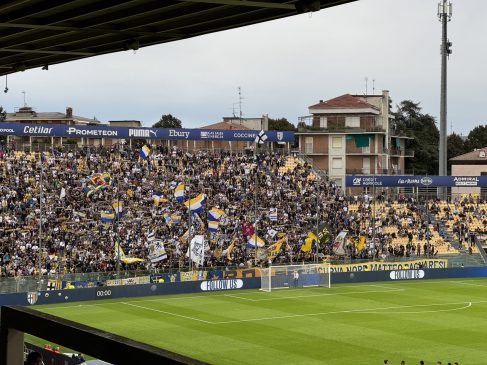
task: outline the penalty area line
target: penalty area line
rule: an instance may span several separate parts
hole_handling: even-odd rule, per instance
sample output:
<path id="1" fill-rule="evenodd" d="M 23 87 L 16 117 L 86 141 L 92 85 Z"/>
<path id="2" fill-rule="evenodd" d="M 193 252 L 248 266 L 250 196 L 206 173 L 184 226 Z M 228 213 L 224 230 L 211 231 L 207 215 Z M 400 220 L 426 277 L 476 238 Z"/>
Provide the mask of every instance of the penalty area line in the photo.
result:
<path id="1" fill-rule="evenodd" d="M 418 311 L 412 312 L 408 311 L 400 312 L 393 312 L 393 314 L 401 313 L 404 314 L 417 314 L 424 313 L 443 312 L 461 310 L 471 307 L 473 303 L 482 303 L 486 301 L 474 302 L 468 302 L 445 303 L 404 306 L 395 306 L 363 309 L 359 309 L 313 313 L 301 314 L 294 314 L 279 316 L 257 318 L 227 321 L 213 322 L 213 324 L 225 324 L 249 322 L 253 322 L 269 320 L 283 319 L 316 316 L 335 314 L 345 314 L 349 313 L 366 314 L 377 314 L 378 311 L 399 309 L 443 306 L 454 305 L 464 305 L 461 307 L 456 308 Z"/>
<path id="2" fill-rule="evenodd" d="M 120 304 L 128 305 L 129 306 L 136 307 L 141 309 L 148 310 L 156 312 L 173 316 L 191 320 L 200 322 L 208 324 L 214 324 L 214 322 L 212 322 L 192 317 L 179 314 L 166 311 L 160 310 L 153 308 L 136 305 L 132 303 L 124 302 L 120 302 Z"/>

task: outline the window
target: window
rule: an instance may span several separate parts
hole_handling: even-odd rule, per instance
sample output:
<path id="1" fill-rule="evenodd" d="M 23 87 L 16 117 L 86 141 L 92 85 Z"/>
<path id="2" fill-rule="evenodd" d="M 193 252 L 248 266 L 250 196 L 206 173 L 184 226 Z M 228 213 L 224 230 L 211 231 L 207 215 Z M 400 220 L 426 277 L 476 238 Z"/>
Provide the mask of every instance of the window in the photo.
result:
<path id="1" fill-rule="evenodd" d="M 320 117 L 320 128 L 327 128 L 327 117 L 321 116 Z"/>
<path id="2" fill-rule="evenodd" d="M 313 137 L 305 137 L 305 152 L 306 154 L 310 154 L 313 153 Z"/>
<path id="3" fill-rule="evenodd" d="M 332 148 L 342 148 L 342 137 L 340 136 L 336 137 L 332 137 Z"/>
<path id="4" fill-rule="evenodd" d="M 343 162 L 341 157 L 339 158 L 333 158 L 332 161 L 332 168 L 335 169 L 339 169 L 343 168 Z"/>
<path id="5" fill-rule="evenodd" d="M 359 128 L 360 126 L 360 117 L 346 117 L 345 125 L 346 127 Z"/>

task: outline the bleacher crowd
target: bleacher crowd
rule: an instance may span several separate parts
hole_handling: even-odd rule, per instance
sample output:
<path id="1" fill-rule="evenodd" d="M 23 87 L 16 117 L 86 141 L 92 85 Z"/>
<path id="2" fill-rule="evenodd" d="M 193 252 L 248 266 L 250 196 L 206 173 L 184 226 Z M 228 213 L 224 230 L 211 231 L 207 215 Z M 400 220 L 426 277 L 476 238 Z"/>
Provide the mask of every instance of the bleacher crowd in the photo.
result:
<path id="1" fill-rule="evenodd" d="M 317 175 L 306 162 L 280 152 L 258 152 L 256 159 L 252 152 L 202 151 L 191 153 L 173 148 L 153 146 L 148 159 L 141 158 L 139 148 L 118 145 L 111 147 L 100 147 L 69 152 L 55 149 L 46 154 L 2 151 L 0 155 L 0 256 L 1 276 L 37 275 L 41 255 L 42 273 L 114 271 L 118 265 L 113 244 L 118 241 L 126 256 L 144 260 L 123 267 L 133 269 L 151 269 L 188 267 L 188 226 L 192 227 L 191 234 L 205 235 L 210 248 L 205 254 L 205 267 L 230 266 L 246 267 L 254 264 L 256 249 L 248 243 L 255 230 L 267 247 L 285 236 L 285 243 L 275 259 L 279 263 L 313 261 L 316 255 L 321 259 L 335 254 L 333 238 L 346 229 L 351 240 L 344 246 L 345 254 L 351 258 L 382 259 L 395 257 L 431 256 L 450 248 L 445 242 L 446 234 L 439 225 L 430 223 L 430 213 L 459 216 L 460 212 L 446 211 L 435 202 L 428 202 L 429 213 L 413 199 L 393 202 L 380 193 L 375 200 L 369 195 L 345 197 L 335 184 Z M 206 194 L 204 212 L 188 214 L 188 208 L 175 198 L 175 187 L 184 183 L 184 200 Z M 148 261 L 150 237 L 163 241 L 168 258 L 155 263 Z M 315 232 L 325 226 L 329 236 L 309 249 L 302 249 L 310 232 Z M 216 232 L 209 233 L 206 213 L 213 207 L 223 211 Z M 108 221 L 101 219 L 113 211 L 113 201 L 123 202 L 122 218 Z M 90 189 L 90 178 L 99 174 L 107 177 L 103 189 Z M 458 221 L 452 229 L 464 236 L 468 229 L 470 215 L 465 215 L 466 222 Z M 472 213 L 487 225 L 485 208 L 478 204 Z M 261 264 L 268 261 L 258 255 Z M 256 212 L 258 223 L 254 226 Z"/>

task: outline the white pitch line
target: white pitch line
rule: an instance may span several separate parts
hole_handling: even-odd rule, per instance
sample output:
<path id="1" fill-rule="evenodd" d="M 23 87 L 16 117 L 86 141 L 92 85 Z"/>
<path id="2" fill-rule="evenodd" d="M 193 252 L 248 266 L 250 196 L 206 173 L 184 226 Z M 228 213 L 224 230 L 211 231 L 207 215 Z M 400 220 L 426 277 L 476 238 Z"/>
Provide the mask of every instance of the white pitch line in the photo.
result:
<path id="1" fill-rule="evenodd" d="M 485 285 L 477 284 L 465 281 L 450 281 L 450 282 L 459 284 L 463 285 L 467 285 L 481 287 L 487 287 L 487 285 Z"/>
<path id="2" fill-rule="evenodd" d="M 396 306 L 375 308 L 365 309 L 358 309 L 338 311 L 321 312 L 317 313 L 300 314 L 286 315 L 282 316 L 266 317 L 249 319 L 215 322 L 212 324 L 225 324 L 247 322 L 282 319 L 315 316 L 327 315 L 331 314 L 362 313 L 367 314 L 371 313 L 373 314 L 379 311 L 395 309 L 413 308 L 422 307 L 445 306 L 449 305 L 453 305 L 468 304 L 460 308 L 456 308 L 445 310 L 424 311 L 414 312 L 404 312 L 404 314 L 413 314 L 422 313 L 439 312 L 450 311 L 464 309 L 471 307 L 473 303 L 483 303 L 487 302 L 487 301 L 480 301 L 478 302 L 464 302 L 448 303 L 432 304 L 428 304 L 405 306 Z"/>
<path id="3" fill-rule="evenodd" d="M 247 298 L 240 296 L 229 294 L 225 294 L 225 297 L 230 297 L 239 299 L 249 301 L 251 301 L 254 302 L 259 300 L 248 298 Z"/>
<path id="4" fill-rule="evenodd" d="M 170 315 L 187 319 L 195 321 L 202 322 L 208 324 L 214 324 L 214 322 L 212 322 L 200 319 L 175 313 L 160 310 L 152 308 L 141 306 L 126 302 L 120 302 L 120 304 L 122 304 L 139 308 L 156 312 Z"/>
<path id="5" fill-rule="evenodd" d="M 353 291 L 336 293 L 332 293 L 310 294 L 306 295 L 286 296 L 269 298 L 265 298 L 253 299 L 254 302 L 269 301 L 288 299 L 307 298 L 314 297 L 329 296 L 333 296 L 353 294 L 359 294 L 380 293 L 384 293 L 402 291 L 406 289 L 401 289 L 397 288 L 399 289 L 379 290 L 357 291 Z"/>

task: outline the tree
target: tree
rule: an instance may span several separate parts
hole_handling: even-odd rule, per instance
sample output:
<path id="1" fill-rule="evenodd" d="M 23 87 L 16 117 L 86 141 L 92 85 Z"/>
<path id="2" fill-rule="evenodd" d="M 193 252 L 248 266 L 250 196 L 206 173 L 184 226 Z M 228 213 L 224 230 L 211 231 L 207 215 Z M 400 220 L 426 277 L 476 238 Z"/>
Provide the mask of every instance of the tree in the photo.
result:
<path id="1" fill-rule="evenodd" d="M 410 159 L 406 159 L 406 170 L 419 174 L 431 174 L 433 175 L 438 173 L 439 159 L 438 157 L 439 153 L 438 149 L 439 145 L 439 131 L 435 123 L 435 119 L 430 114 L 422 114 L 420 104 L 409 100 L 404 100 L 397 107 L 397 111 L 392 113 L 394 117 L 393 129 L 395 134 L 401 135 L 406 135 L 414 138 L 407 141 L 406 148 L 414 150 L 414 158 Z"/>
<path id="2" fill-rule="evenodd" d="M 182 128 L 182 124 L 181 120 L 169 114 L 165 115 L 162 115 L 159 121 L 152 126 L 154 128 Z"/>
<path id="3" fill-rule="evenodd" d="M 5 122 L 6 120 L 6 111 L 2 108 L 4 107 L 0 106 L 0 122 Z"/>
<path id="4" fill-rule="evenodd" d="M 285 118 L 280 118 L 276 119 L 268 118 L 268 130 L 285 131 L 296 131 L 296 127 Z"/>
<path id="5" fill-rule="evenodd" d="M 466 143 L 463 139 L 462 137 L 455 133 L 452 134 L 447 137 L 447 160 L 449 160 L 454 157 L 461 155 L 469 151 L 468 150 Z M 451 168 L 450 164 L 448 167 L 449 173 L 450 173 Z"/>
<path id="6" fill-rule="evenodd" d="M 481 125 L 476 127 L 472 130 L 470 132 L 468 135 L 466 143 L 467 149 L 469 151 L 473 151 L 474 149 L 478 149 L 483 148 L 487 146 L 487 126 L 485 125 Z"/>

